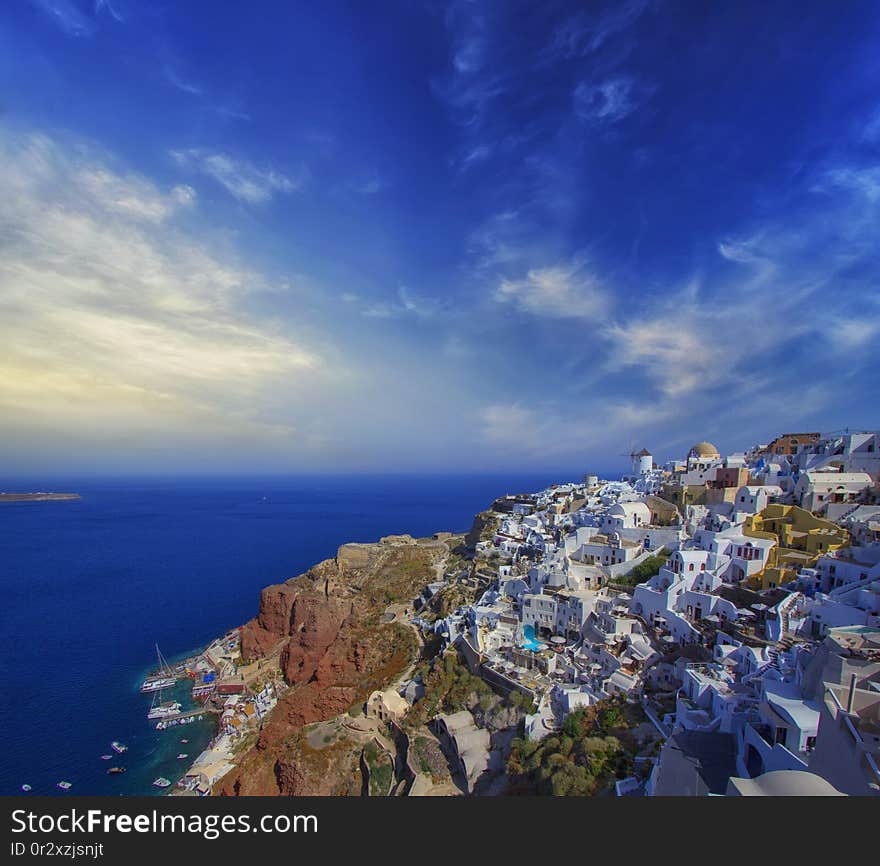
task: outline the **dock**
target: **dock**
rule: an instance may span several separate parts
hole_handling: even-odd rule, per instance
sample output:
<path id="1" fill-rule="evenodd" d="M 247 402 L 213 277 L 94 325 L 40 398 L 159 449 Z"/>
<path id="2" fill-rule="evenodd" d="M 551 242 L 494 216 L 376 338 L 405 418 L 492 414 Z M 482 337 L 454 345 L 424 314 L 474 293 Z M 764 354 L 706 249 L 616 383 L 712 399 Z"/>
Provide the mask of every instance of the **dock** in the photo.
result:
<path id="1" fill-rule="evenodd" d="M 183 710 L 172 715 L 169 715 L 157 720 L 156 729 L 163 730 L 194 721 L 217 711 L 207 708 L 196 708 L 198 709 Z"/>

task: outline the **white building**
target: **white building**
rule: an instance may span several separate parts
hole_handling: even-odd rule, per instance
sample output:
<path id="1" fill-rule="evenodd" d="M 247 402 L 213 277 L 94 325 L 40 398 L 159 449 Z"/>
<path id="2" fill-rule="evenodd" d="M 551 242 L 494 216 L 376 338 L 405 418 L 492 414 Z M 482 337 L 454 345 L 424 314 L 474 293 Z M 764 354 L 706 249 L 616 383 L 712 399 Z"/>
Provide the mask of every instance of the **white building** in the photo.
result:
<path id="1" fill-rule="evenodd" d="M 735 511 L 745 512 L 749 514 L 756 514 L 762 512 L 768 504 L 782 497 L 785 493 L 779 485 L 772 485 L 758 486 L 754 485 L 746 485 L 738 489 L 735 501 Z"/>
<path id="2" fill-rule="evenodd" d="M 828 504 L 837 503 L 855 502 L 861 493 L 873 484 L 871 476 L 864 472 L 813 471 L 806 471 L 801 475 L 795 488 L 795 496 L 802 507 L 812 512 L 821 512 Z"/>
<path id="3" fill-rule="evenodd" d="M 601 528 L 607 532 L 612 532 L 616 530 L 649 526 L 651 522 L 651 512 L 646 503 L 640 502 L 624 502 L 613 505 L 602 518 Z"/>

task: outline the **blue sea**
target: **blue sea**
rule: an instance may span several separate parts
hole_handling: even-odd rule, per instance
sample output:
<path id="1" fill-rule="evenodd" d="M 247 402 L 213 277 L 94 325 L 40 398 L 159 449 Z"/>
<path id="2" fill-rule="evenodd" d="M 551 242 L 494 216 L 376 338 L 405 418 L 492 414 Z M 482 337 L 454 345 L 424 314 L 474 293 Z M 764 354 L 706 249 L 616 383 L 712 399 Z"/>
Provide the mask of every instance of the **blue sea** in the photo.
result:
<path id="1" fill-rule="evenodd" d="M 539 489 L 567 478 L 549 475 L 511 476 L 389 476 L 150 479 L 0 479 L 0 491 L 55 490 L 82 494 L 79 501 L 0 503 L 0 634 L 4 643 L 0 728 L 3 733 L 0 794 L 19 794 L 22 783 L 31 785 L 33 794 L 55 794 L 58 780 L 71 781 L 71 794 L 127 795 L 160 793 L 151 783 L 160 774 L 176 782 L 213 735 L 213 724 L 207 721 L 158 733 L 146 719 L 151 698 L 137 692 L 144 675 L 155 666 L 155 643 L 170 661 L 191 655 L 217 635 L 256 615 L 261 587 L 293 577 L 349 541 L 374 541 L 383 535 L 401 533 L 423 536 L 442 530 L 461 531 L 498 495 Z M 127 754 L 103 761 L 114 739 L 129 745 Z M 125 775 L 107 776 L 108 766 L 125 765 Z M 188 688 L 181 683 L 177 699 L 187 702 Z"/>

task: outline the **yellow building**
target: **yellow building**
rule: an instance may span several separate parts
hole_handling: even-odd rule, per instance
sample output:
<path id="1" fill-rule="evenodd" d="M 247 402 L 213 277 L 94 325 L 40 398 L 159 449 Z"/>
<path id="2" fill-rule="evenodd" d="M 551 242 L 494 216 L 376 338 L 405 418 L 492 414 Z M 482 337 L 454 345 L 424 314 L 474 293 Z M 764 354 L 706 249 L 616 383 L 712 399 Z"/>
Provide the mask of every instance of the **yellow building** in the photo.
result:
<path id="1" fill-rule="evenodd" d="M 801 568 L 814 566 L 821 555 L 846 546 L 849 542 L 849 533 L 832 522 L 816 516 L 807 510 L 792 505 L 770 504 L 761 512 L 746 519 L 743 534 L 750 537 L 771 539 L 777 542 L 770 552 L 767 565 L 763 571 L 750 577 L 749 582 L 753 588 L 762 589 L 772 588 L 792 580 Z"/>

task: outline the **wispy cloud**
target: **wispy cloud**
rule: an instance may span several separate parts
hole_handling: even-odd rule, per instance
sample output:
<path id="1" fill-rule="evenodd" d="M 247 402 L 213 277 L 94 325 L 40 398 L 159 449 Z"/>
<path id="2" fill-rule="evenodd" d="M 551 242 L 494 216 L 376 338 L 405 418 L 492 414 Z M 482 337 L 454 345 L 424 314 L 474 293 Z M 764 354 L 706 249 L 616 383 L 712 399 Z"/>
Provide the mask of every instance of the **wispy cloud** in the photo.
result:
<path id="1" fill-rule="evenodd" d="M 570 59 L 587 56 L 600 50 L 609 40 L 625 31 L 636 23 L 650 5 L 650 0 L 624 0 L 624 2 L 616 2 L 603 12 L 593 7 L 579 11 L 561 23 L 554 31 L 550 42 L 543 53 L 546 60 Z"/>
<path id="2" fill-rule="evenodd" d="M 94 19 L 84 14 L 76 3 L 71 0 L 31 0 L 31 3 L 43 12 L 61 29 L 70 36 L 89 36 L 93 34 L 96 28 Z"/>
<path id="3" fill-rule="evenodd" d="M 398 289 L 395 300 L 369 304 L 361 313 L 368 318 L 383 319 L 393 319 L 405 317 L 412 317 L 418 319 L 431 319 L 446 310 L 446 305 L 442 300 L 421 295 L 401 285 Z M 349 300 L 357 300 L 355 295 Z"/>
<path id="4" fill-rule="evenodd" d="M 619 122 L 636 110 L 642 98 L 634 80 L 628 77 L 617 77 L 596 83 L 582 81 L 576 86 L 573 95 L 575 113 L 580 119 L 589 123 L 609 126 Z"/>
<path id="5" fill-rule="evenodd" d="M 880 166 L 871 166 L 863 167 L 846 166 L 830 169 L 814 188 L 819 192 L 829 186 L 835 186 L 864 196 L 869 202 L 874 203 L 880 201 Z"/>
<path id="6" fill-rule="evenodd" d="M 130 440 L 153 436 L 165 442 L 173 430 L 190 437 L 200 430 L 222 439 L 248 431 L 255 436 L 292 436 L 290 420 L 273 404 L 282 383 L 289 396 L 327 370 L 325 342 L 320 352 L 287 333 L 247 312 L 247 298 L 266 284 L 264 277 L 212 252 L 178 225 L 175 214 L 196 204 L 191 188 L 180 186 L 165 191 L 143 176 L 118 170 L 105 156 L 72 140 L 59 141 L 43 135 L 0 135 L 0 195 L 4 202 L 0 220 L 0 414 L 0 430 L 46 437 L 50 428 L 97 442 L 122 434 Z"/>
<path id="7" fill-rule="evenodd" d="M 102 18 L 108 18 L 118 23 L 124 23 L 125 19 L 121 10 L 120 0 L 94 0 L 89 10 L 87 2 L 78 3 L 74 0 L 30 0 L 31 4 L 43 12 L 53 23 L 70 36 L 77 37 L 87 37 L 95 34 Z"/>
<path id="8" fill-rule="evenodd" d="M 203 95 L 204 91 L 202 86 L 194 82 L 183 77 L 172 64 L 166 63 L 163 67 L 163 71 L 166 79 L 170 84 L 182 92 L 191 95 L 199 97 Z"/>
<path id="9" fill-rule="evenodd" d="M 173 150 L 171 154 L 176 163 L 183 168 L 195 171 L 210 177 L 222 186 L 233 196 L 243 202 L 256 205 L 265 203 L 278 193 L 285 194 L 296 192 L 304 186 L 307 174 L 305 169 L 301 168 L 296 176 L 292 177 L 273 168 L 259 168 L 252 163 L 242 158 L 235 158 L 227 154 L 196 148 L 182 150 Z"/>
<path id="10" fill-rule="evenodd" d="M 530 269 L 524 277 L 517 279 L 502 279 L 495 291 L 494 296 L 497 301 L 512 304 L 521 311 L 540 317 L 597 320 L 605 316 L 608 306 L 608 294 L 593 274 L 586 270 L 583 264 L 577 263 Z"/>
<path id="11" fill-rule="evenodd" d="M 125 20 L 119 6 L 118 0 L 95 0 L 94 8 L 96 15 L 107 14 L 121 24 Z"/>
<path id="12" fill-rule="evenodd" d="M 498 456 L 530 461 L 540 459 L 544 465 L 561 458 L 570 459 L 573 454 L 583 454 L 585 449 L 604 454 L 605 465 L 596 468 L 609 468 L 622 448 L 621 441 L 628 441 L 642 429 L 657 428 L 675 415 L 673 407 L 654 404 L 634 404 L 610 398 L 601 402 L 601 423 L 596 423 L 599 406 L 560 405 L 552 401 L 529 404 L 522 402 L 489 404 L 478 409 L 475 421 L 482 440 L 494 450 Z"/>

